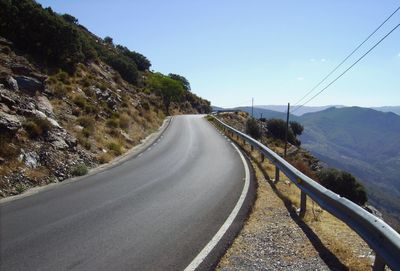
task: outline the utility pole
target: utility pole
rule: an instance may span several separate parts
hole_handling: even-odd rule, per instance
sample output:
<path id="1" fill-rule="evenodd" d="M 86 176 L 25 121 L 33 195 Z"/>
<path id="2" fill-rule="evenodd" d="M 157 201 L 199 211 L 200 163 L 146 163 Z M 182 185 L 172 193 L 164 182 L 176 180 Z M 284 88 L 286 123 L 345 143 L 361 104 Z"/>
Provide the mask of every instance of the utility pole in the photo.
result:
<path id="1" fill-rule="evenodd" d="M 262 111 L 260 114 L 260 119 L 262 119 L 263 115 Z"/>
<path id="2" fill-rule="evenodd" d="M 288 103 L 287 112 L 286 126 L 285 135 L 285 143 L 284 154 L 284 158 L 286 158 L 287 152 L 287 143 L 289 124 L 289 117 L 290 107 L 290 103 Z"/>
<path id="3" fill-rule="evenodd" d="M 254 98 L 252 98 L 252 108 L 251 113 L 252 111 L 251 115 L 253 119 L 253 108 L 254 102 Z"/>

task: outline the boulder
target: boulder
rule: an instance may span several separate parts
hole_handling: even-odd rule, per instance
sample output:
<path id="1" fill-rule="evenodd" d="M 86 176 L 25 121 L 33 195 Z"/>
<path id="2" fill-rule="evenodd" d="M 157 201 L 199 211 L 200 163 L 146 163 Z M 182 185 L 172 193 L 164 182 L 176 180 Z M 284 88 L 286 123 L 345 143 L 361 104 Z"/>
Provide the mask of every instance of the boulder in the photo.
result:
<path id="1" fill-rule="evenodd" d="M 12 76 L 8 76 L 6 79 L 6 83 L 9 89 L 16 91 L 20 90 L 19 89 L 19 87 L 16 78 L 15 80 Z"/>
<path id="2" fill-rule="evenodd" d="M 60 137 L 59 136 L 56 140 L 51 142 L 50 144 L 56 149 L 67 149 L 69 147 L 67 143 L 66 144 L 65 140 Z"/>
<path id="3" fill-rule="evenodd" d="M 0 131 L 3 132 L 16 132 L 22 125 L 18 118 L 14 115 L 11 115 L 0 111 Z"/>
<path id="4" fill-rule="evenodd" d="M 25 75 L 27 76 L 31 74 L 32 70 L 32 68 L 22 64 L 18 63 L 13 63 L 11 66 L 11 70 L 12 70 L 14 74 Z"/>
<path id="5" fill-rule="evenodd" d="M 29 152 L 25 153 L 24 150 L 21 150 L 21 153 L 19 157 L 19 161 L 22 161 L 27 167 L 31 168 L 35 168 L 39 166 L 40 165 L 39 160 L 39 155 L 35 152 Z"/>
<path id="6" fill-rule="evenodd" d="M 0 102 L 0 111 L 7 113 L 9 113 L 10 109 L 9 108 L 6 104 Z"/>
<path id="7" fill-rule="evenodd" d="M 8 93 L 3 92 L 5 93 L 0 93 L 0 102 L 4 103 L 5 104 L 9 107 L 12 107 L 17 104 L 17 100 L 9 95 L 6 94 Z"/>
<path id="8" fill-rule="evenodd" d="M 33 95 L 37 92 L 35 91 L 44 91 L 44 84 L 40 81 L 34 78 L 26 76 L 16 76 L 15 79 L 17 82 L 20 89 L 21 90 Z"/>
<path id="9" fill-rule="evenodd" d="M 37 103 L 36 103 L 38 110 L 39 110 L 43 112 L 48 116 L 50 116 L 50 117 L 54 115 L 53 110 L 53 108 L 50 102 L 46 96 L 40 96 L 36 97 L 36 99 Z"/>

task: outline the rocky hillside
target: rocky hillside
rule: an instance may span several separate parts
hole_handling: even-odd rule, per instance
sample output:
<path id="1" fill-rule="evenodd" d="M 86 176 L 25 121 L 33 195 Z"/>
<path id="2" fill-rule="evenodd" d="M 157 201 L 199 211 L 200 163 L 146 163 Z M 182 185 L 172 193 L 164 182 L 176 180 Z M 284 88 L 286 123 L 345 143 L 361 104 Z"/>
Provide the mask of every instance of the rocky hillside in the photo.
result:
<path id="1" fill-rule="evenodd" d="M 177 75 L 163 75 L 149 71 L 150 63 L 145 57 L 122 46 L 113 44 L 97 37 L 75 22 L 70 23 L 71 18 L 43 10 L 41 6 L 32 1 L 7 1 L 22 16 L 25 7 L 37 9 L 40 19 L 49 19 L 48 25 L 56 21 L 54 25 L 56 31 L 59 25 L 78 31 L 93 43 L 99 42 L 98 52 L 102 54 L 92 58 L 85 58 L 65 64 L 68 58 L 58 60 L 64 63 L 38 60 L 36 49 L 20 43 L 23 32 L 18 32 L 18 24 L 24 24 L 16 18 L 0 16 L 0 99 L 0 198 L 21 193 L 28 188 L 53 182 L 58 182 L 73 176 L 85 174 L 89 168 L 105 163 L 127 151 L 149 134 L 158 128 L 167 115 L 193 113 L 207 113 L 210 109 L 210 103 L 200 98 L 190 91 L 189 83 L 184 77 Z M 4 26 L 13 24 L 16 31 L 11 35 Z M 37 31 L 47 31 L 46 26 L 41 23 Z M 129 74 L 122 63 L 127 64 L 133 72 Z M 49 48 L 46 40 L 42 39 L 43 47 Z M 40 36 L 31 39 L 41 39 Z M 103 54 L 109 54 L 107 59 Z M 135 75 L 135 80 L 129 80 Z"/>

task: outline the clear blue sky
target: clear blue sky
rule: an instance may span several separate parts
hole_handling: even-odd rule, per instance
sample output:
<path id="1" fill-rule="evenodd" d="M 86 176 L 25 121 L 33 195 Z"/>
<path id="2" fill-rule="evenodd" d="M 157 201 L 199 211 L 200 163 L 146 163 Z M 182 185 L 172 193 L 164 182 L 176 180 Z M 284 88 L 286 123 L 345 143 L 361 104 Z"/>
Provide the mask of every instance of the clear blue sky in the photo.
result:
<path id="1" fill-rule="evenodd" d="M 398 0 L 290 0 L 277 1 L 255 0 L 246 1 L 232 0 L 204 0 L 198 1 L 176 0 L 148 0 L 144 1 L 128 0 L 38 0 L 44 7 L 51 6 L 55 12 L 70 14 L 78 18 L 80 23 L 100 37 L 111 36 L 116 44 L 124 45 L 147 56 L 152 64 L 152 69 L 166 74 L 175 73 L 185 76 L 191 83 L 193 92 L 211 101 L 213 105 L 228 106 L 248 104 L 253 96 L 256 104 L 281 104 L 296 102 L 374 30 L 400 4 Z M 338 104 L 366 106 L 400 105 L 400 28 L 341 79 L 308 105 Z M 400 21 L 400 10 L 363 49 L 363 53 Z M 361 52 L 351 59 L 361 56 Z"/>

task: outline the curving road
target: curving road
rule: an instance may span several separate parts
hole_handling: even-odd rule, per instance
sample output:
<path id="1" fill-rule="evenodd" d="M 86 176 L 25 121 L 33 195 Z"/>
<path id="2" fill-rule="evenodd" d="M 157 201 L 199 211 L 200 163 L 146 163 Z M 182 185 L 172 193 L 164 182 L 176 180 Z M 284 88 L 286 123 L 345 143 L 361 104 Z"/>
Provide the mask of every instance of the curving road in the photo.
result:
<path id="1" fill-rule="evenodd" d="M 128 160 L 117 166 L 75 182 L 66 183 L 24 198 L 0 204 L 0 270 L 184 270 L 211 239 L 225 221 L 238 201 L 243 189 L 245 170 L 239 154 L 228 141 L 200 116 L 179 116 L 173 118 L 170 125 L 156 143 L 139 156 Z"/>

